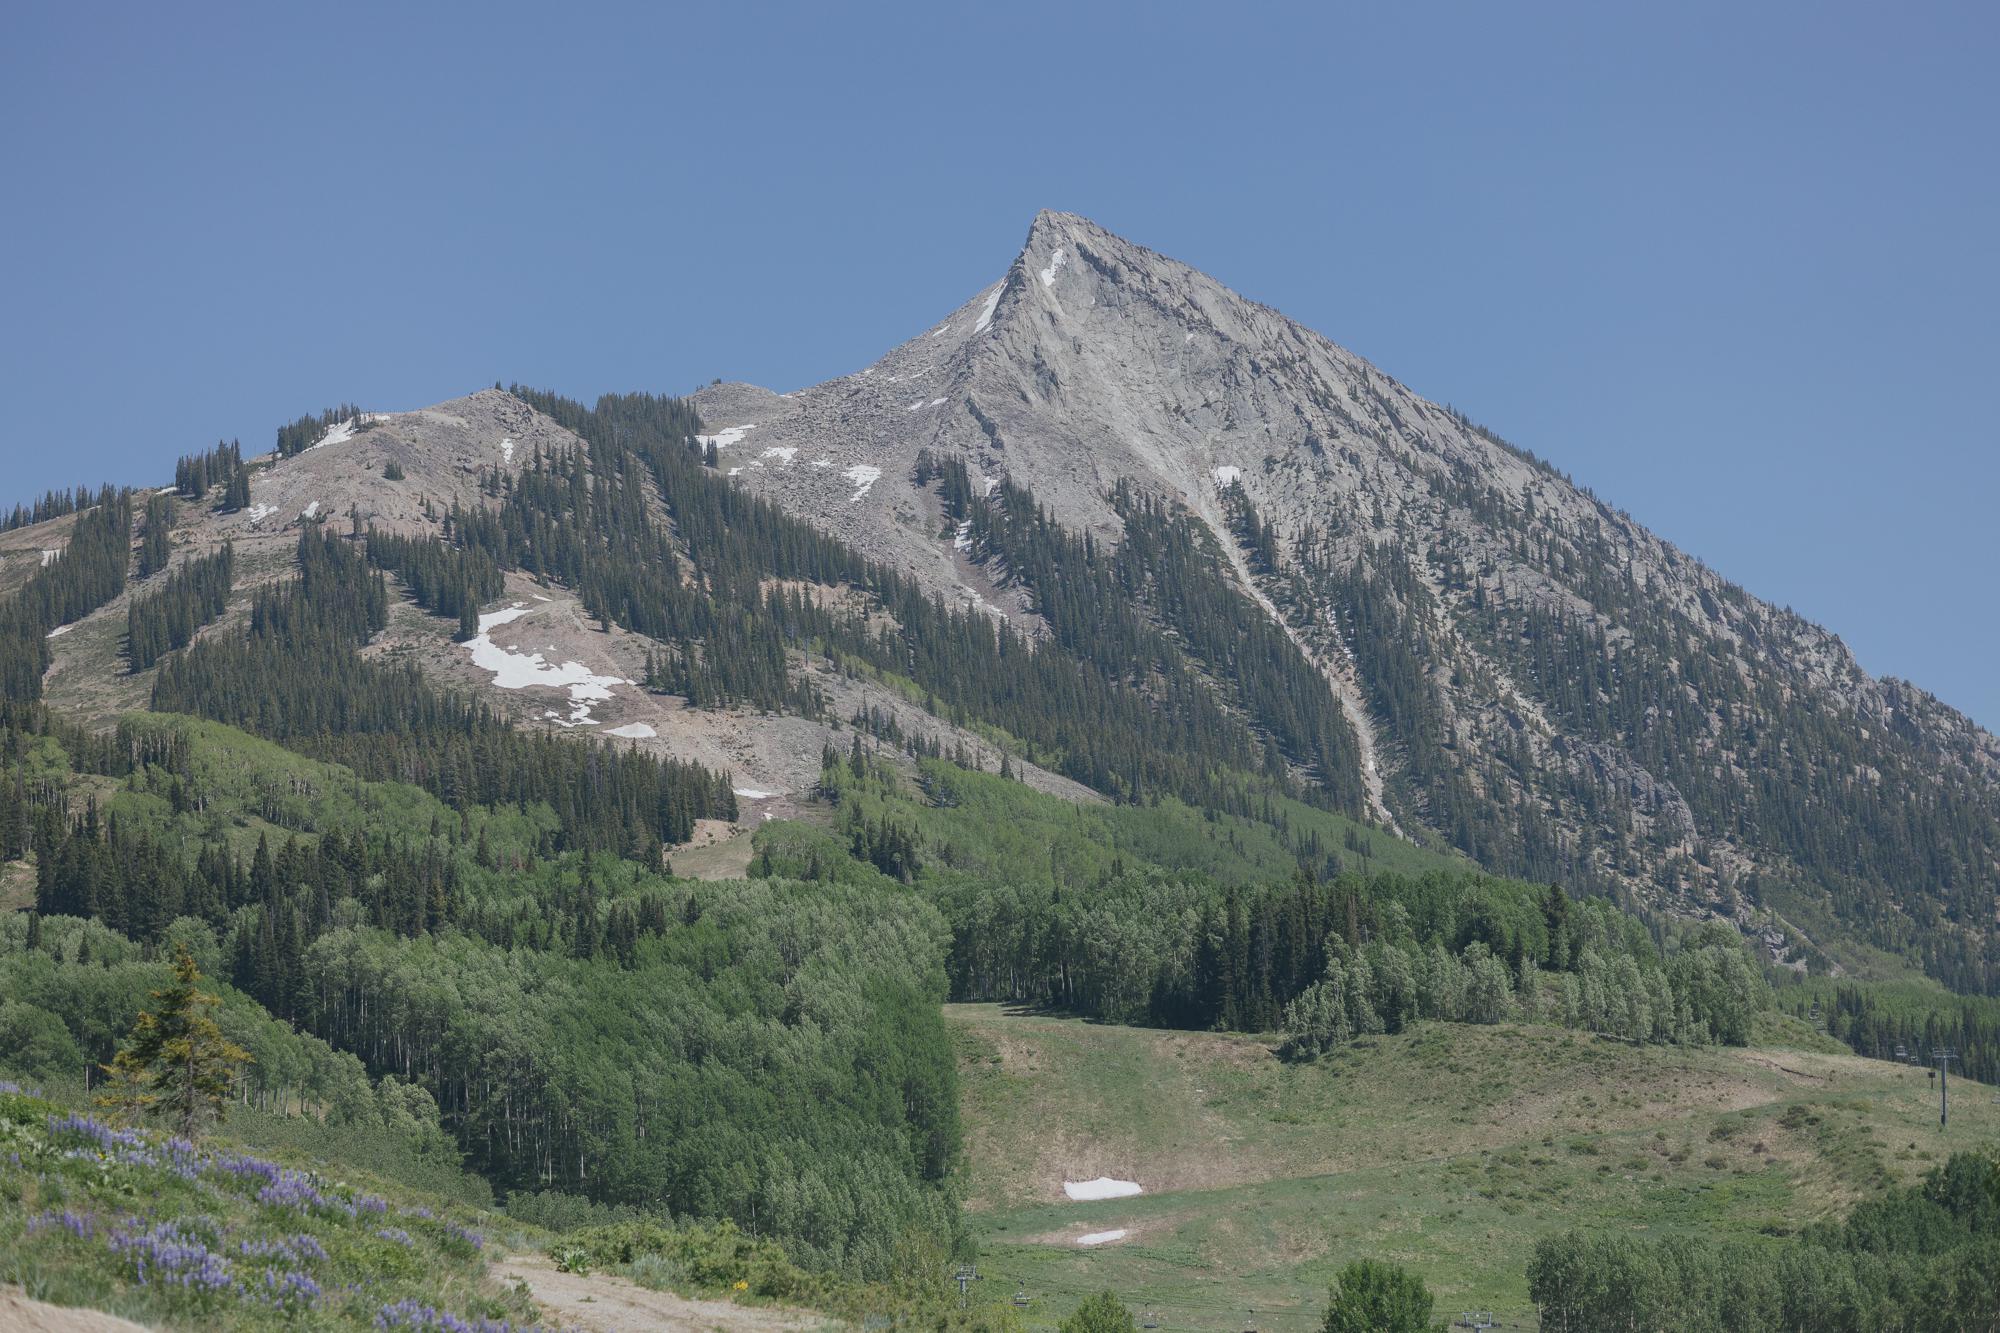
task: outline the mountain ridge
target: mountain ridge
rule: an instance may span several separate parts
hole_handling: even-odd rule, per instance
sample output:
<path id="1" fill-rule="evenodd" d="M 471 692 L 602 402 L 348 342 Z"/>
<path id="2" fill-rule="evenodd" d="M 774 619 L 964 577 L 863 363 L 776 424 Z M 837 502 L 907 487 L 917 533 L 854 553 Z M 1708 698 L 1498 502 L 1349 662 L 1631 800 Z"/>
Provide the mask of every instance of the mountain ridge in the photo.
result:
<path id="1" fill-rule="evenodd" d="M 1614 893 L 1685 916 L 1723 915 L 1770 941 L 1774 958 L 1864 967 L 1889 954 L 1969 989 L 1991 989 L 2000 970 L 1993 903 L 2000 853 L 2000 740 L 1915 685 L 1868 676 L 1835 634 L 1746 592 L 1536 458 L 1275 310 L 1074 214 L 1043 211 L 999 280 L 856 373 L 787 393 L 723 382 L 694 394 L 690 446 L 719 474 L 951 608 L 1076 657 L 1122 690 L 1158 691 L 1160 667 L 1215 694 L 1224 716 L 1263 739 L 1266 767 L 1391 831 L 1463 853 L 1495 870 Z M 450 513 L 506 510 L 523 479 L 594 451 L 546 397 L 494 388 L 413 412 L 330 414 L 289 427 L 290 450 L 252 462 L 241 508 L 184 505 L 173 547 L 178 556 L 236 541 L 239 593 L 289 572 L 295 530 L 323 522 L 451 541 Z M 500 583 L 508 653 L 554 653 L 623 700 L 588 722 L 644 748 L 738 771 L 751 790 L 804 793 L 842 717 L 1002 763 L 1046 789 L 1089 795 L 1040 759 L 917 689 L 791 645 L 788 672 L 820 693 L 821 717 L 688 706 L 640 684 L 656 658 L 710 651 L 648 638 L 574 590 L 511 568 Z M 135 589 L 54 638 L 50 697 L 93 717 L 143 705 L 144 674 L 107 672 L 123 606 Z M 373 655 L 412 660 L 451 684 L 498 697 L 524 725 L 564 725 L 543 697 L 492 681 L 417 608 L 402 604 Z M 68 518 L 0 533 L 0 579 L 27 579 Z M 693 558 L 673 508 L 693 495 L 647 499 L 663 560 Z M 1115 647 L 1073 605 L 1116 586 L 1130 616 Z M 875 592 L 783 577 L 770 586 L 866 614 Z M 1137 770 L 1100 789 L 1119 800 L 1139 796 Z"/>
<path id="2" fill-rule="evenodd" d="M 754 489 L 923 580 L 936 594 L 1033 622 L 1034 599 L 978 553 L 944 537 L 934 501 L 908 477 L 921 451 L 960 456 L 987 490 L 1002 476 L 1027 487 L 1065 525 L 1115 547 L 1123 526 L 1108 497 L 1120 480 L 1200 516 L 1243 585 L 1334 680 L 1368 757 L 1398 747 L 1398 721 L 1370 690 L 1339 596 L 1300 587 L 1302 542 L 1322 571 L 1371 562 L 1388 547 L 1407 559 L 1412 595 L 1392 597 L 1403 634 L 1437 634 L 1442 654 L 1473 682 L 1436 688 L 1441 735 L 1479 756 L 1525 747 L 1529 763 L 1633 808 L 1624 817 L 1655 845 L 1635 874 L 1592 852 L 1595 871 L 1688 910 L 1728 910 L 1739 884 L 1790 858 L 1763 857 L 1722 818 L 1717 799 L 1698 812 L 1639 735 L 1550 719 L 1552 683 L 1529 678 L 1536 664 L 1495 642 L 1587 625 L 1604 658 L 1645 651 L 1656 674 L 1676 669 L 1661 646 L 1676 633 L 1780 701 L 1802 694 L 1839 713 L 1862 751 L 1892 731 L 1943 762 L 1931 781 L 1964 781 L 1983 830 L 1960 879 L 1995 876 L 1992 835 L 2000 740 L 1918 686 L 1867 674 L 1836 634 L 1746 591 L 1539 460 L 1450 409 L 1419 396 L 1357 355 L 1201 274 L 1072 214 L 1043 211 L 999 282 L 857 373 L 776 397 L 729 385 L 701 391 L 694 400 L 723 444 L 718 461 Z M 1487 804 L 1534 797 L 1562 840 L 1581 841 L 1587 820 L 1501 763 L 1481 784 Z M 864 462 L 883 476 L 847 495 L 798 471 L 784 451 L 818 445 L 833 472 Z M 1243 508 L 1271 533 L 1283 568 L 1252 578 L 1235 532 Z M 1407 793 L 1394 811 L 1371 789 L 1378 819 L 1440 823 L 1438 793 Z M 1721 734 L 1753 707 L 1735 701 L 1703 720 L 1724 769 L 1745 767 Z M 1986 934 L 1974 896 L 1961 904 L 1975 933 Z M 1661 642 L 1634 645 L 1635 614 Z M 1885 763 L 1857 753 L 1858 766 L 1879 776 Z"/>

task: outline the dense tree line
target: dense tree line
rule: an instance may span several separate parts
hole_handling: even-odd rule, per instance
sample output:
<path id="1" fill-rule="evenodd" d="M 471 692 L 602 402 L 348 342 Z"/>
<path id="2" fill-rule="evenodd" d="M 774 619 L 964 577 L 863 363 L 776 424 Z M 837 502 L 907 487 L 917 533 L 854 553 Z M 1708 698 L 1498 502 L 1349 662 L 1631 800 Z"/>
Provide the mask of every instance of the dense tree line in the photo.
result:
<path id="1" fill-rule="evenodd" d="M 243 466 L 240 443 L 232 441 L 220 442 L 212 449 L 201 453 L 181 456 L 177 462 L 175 476 L 175 493 L 184 499 L 197 502 L 204 499 L 215 486 L 228 487 Z"/>
<path id="2" fill-rule="evenodd" d="M 32 503 L 17 503 L 0 521 L 0 533 L 49 521 L 85 510 L 94 504 L 104 488 L 79 486 L 72 491 L 51 490 Z"/>
<path id="3" fill-rule="evenodd" d="M 398 536 L 369 527 L 365 540 L 366 557 L 378 567 L 395 573 L 417 604 L 437 615 L 459 621 L 461 642 L 477 634 L 478 607 L 500 595 L 504 576 L 485 551 L 462 549 L 446 540 Z"/>
<path id="4" fill-rule="evenodd" d="M 171 533 L 177 519 L 177 507 L 173 496 L 157 494 L 148 495 L 145 504 L 137 562 L 136 577 L 145 579 L 166 568 L 170 558 Z"/>
<path id="5" fill-rule="evenodd" d="M 1860 1203 L 1842 1223 L 1818 1223 L 1796 1239 L 1776 1245 L 1689 1238 L 1650 1240 L 1609 1231 L 1572 1231 L 1538 1241 L 1528 1271 L 1531 1295 L 1540 1310 L 1540 1328 L 1560 1333 L 1613 1329 L 1766 1330 L 1990 1330 L 2000 1325 L 2000 1162 L 1979 1153 L 1957 1153 L 1915 1185 Z"/>
<path id="6" fill-rule="evenodd" d="M 51 660 L 46 636 L 112 600 L 124 591 L 132 558 L 132 505 L 130 492 L 104 488 L 73 523 L 62 555 L 39 568 L 16 595 L 0 605 L 0 700 L 29 704 L 41 698 L 42 678 Z"/>
<path id="7" fill-rule="evenodd" d="M 1860 1054 L 1879 1059 L 1895 1059 L 1897 1049 L 1916 1054 L 1920 1063 L 1934 1066 L 1933 1051 L 1949 1047 L 1955 1054 L 1952 1070 L 1985 1083 L 2000 1083 L 2000 998 L 1946 994 L 1930 983 L 1853 982 L 1817 978 L 1776 986 L 1776 1003 L 1781 1010 L 1822 1023 L 1827 1034 L 1841 1041 Z"/>
<path id="8" fill-rule="evenodd" d="M 370 571 L 360 548 L 314 526 L 299 538 L 300 578 L 262 587 L 255 596 L 248 635 L 242 639 L 210 637 L 163 661 L 153 692 L 154 709 L 195 714 L 238 725 L 350 766 L 367 777 L 410 782 L 454 805 L 542 802 L 555 811 L 570 843 L 656 857 L 662 845 L 686 840 L 697 818 L 733 818 L 737 807 L 727 778 L 693 765 L 615 747 L 520 731 L 483 706 L 428 684 L 413 665 L 395 666 L 366 660 L 355 651 L 387 622 L 388 589 L 381 573 Z"/>
<path id="9" fill-rule="evenodd" d="M 129 1027 L 132 1012 L 87 999 L 70 979 L 192 938 L 209 973 L 229 979 L 280 1030 L 287 1019 L 359 1058 L 372 1073 L 423 1089 L 473 1164 L 502 1189 L 564 1193 L 681 1218 L 730 1218 L 812 1264 L 883 1276 L 906 1234 L 957 1235 L 951 1176 L 958 1145 L 953 1059 L 940 1014 L 944 928 L 934 909 L 883 885 L 701 884 L 668 879 L 652 863 L 564 847 L 554 811 L 503 802 L 452 808 L 425 794 L 375 783 L 207 722 L 148 715 L 128 719 L 112 737 L 88 739 L 49 718 L 42 729 L 0 728 L 0 789 L 24 788 L 40 882 L 24 1001 L 87 1049 Z M 72 801 L 73 783 L 38 796 L 28 773 L 70 773 L 64 758 L 116 780 L 107 802 Z M 280 1055 L 270 1086 L 292 1100 L 325 1081 Z M 229 833 L 254 817 L 278 830 L 241 849 Z M 0 1002 L 16 999 L 5 959 L 0 955 Z"/>
<path id="10" fill-rule="evenodd" d="M 1113 856 L 1084 881 L 1019 864 L 985 866 L 966 854 L 955 825 L 928 810 L 955 806 L 991 777 L 947 778 L 939 764 L 924 767 L 927 801 L 896 799 L 902 778 L 859 745 L 847 755 L 825 754 L 819 789 L 840 808 L 833 832 L 761 839 L 758 870 L 817 880 L 838 880 L 859 863 L 931 896 L 953 927 L 948 966 L 954 998 L 1043 1004 L 1111 1021 L 1183 1028 L 1289 1032 L 1291 1054 L 1309 1058 L 1354 1036 L 1395 1029 L 1416 1018 L 1487 1023 L 1513 1020 L 1559 1023 L 1640 1041 L 1745 1043 L 1752 1015 L 1769 997 L 1736 932 L 1718 925 L 1655 933 L 1605 899 L 1573 900 L 1564 890 L 1459 871 L 1318 875 L 1311 871 L 1234 885 Z"/>
<path id="11" fill-rule="evenodd" d="M 126 655 L 133 671 L 145 670 L 169 652 L 185 647 L 200 629 L 218 619 L 225 610 L 233 584 L 234 561 L 233 544 L 226 543 L 217 551 L 190 559 L 168 577 L 157 591 L 143 597 L 135 596 L 128 605 Z"/>

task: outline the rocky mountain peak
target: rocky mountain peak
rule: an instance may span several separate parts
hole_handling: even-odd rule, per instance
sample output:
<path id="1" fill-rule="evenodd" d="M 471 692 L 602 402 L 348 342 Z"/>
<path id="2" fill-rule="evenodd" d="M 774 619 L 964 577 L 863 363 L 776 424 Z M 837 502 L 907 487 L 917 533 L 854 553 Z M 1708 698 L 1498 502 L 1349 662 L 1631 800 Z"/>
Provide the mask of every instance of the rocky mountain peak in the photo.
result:
<path id="1" fill-rule="evenodd" d="M 1380 820 L 1430 828 L 1478 855 L 1496 838 L 1527 839 L 1500 858 L 1516 871 L 1619 881 L 1693 909 L 1735 911 L 1745 877 L 1796 870 L 1731 813 L 1751 797 L 1743 775 L 1766 761 L 1774 707 L 1793 737 L 1841 733 L 1857 748 L 1847 762 L 1879 776 L 1909 770 L 1916 749 L 1974 783 L 1974 800 L 1994 805 L 1993 738 L 1932 699 L 1870 679 L 1833 634 L 1748 594 L 1527 453 L 1278 312 L 1074 214 L 1043 210 L 1005 273 L 947 317 L 854 374 L 780 397 L 722 385 L 696 397 L 727 473 L 953 601 L 1035 627 L 1036 594 L 943 521 L 939 495 L 917 466 L 919 455 L 960 460 L 982 493 L 1011 480 L 1064 526 L 1115 550 L 1126 531 L 1112 496 L 1121 487 L 1197 517 L 1240 586 L 1334 682 L 1355 726 Z M 1246 521 L 1261 549 L 1245 549 Z"/>

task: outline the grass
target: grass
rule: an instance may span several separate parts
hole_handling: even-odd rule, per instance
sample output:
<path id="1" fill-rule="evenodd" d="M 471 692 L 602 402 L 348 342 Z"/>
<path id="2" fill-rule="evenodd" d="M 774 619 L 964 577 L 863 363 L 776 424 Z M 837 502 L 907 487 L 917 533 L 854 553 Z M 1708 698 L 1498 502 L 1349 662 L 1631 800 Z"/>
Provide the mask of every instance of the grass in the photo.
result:
<path id="1" fill-rule="evenodd" d="M 153 1326 L 211 1329 L 298 1328 L 479 1327 L 478 1321 L 533 1323 L 534 1309 L 521 1294 L 500 1289 L 485 1279 L 484 1214 L 408 1192 L 392 1182 L 288 1155 L 253 1157 L 228 1140 L 206 1140 L 196 1147 L 73 1113 L 37 1096 L 0 1091 L 0 1282 L 18 1284 L 32 1299 L 99 1309 Z"/>
<path id="2" fill-rule="evenodd" d="M 1795 1022 L 1766 1016 L 1754 1049 L 1643 1048 L 1550 1027 L 1429 1025 L 1360 1042 L 1315 1066 L 1287 1066 L 1258 1038 L 1131 1029 L 967 1004 L 946 1009 L 959 1045 L 968 1149 L 968 1218 L 989 1280 L 1028 1292 L 1030 1323 L 1053 1324 L 1085 1294 L 1108 1288 L 1167 1327 L 1301 1329 L 1316 1325 L 1332 1274 L 1354 1257 L 1392 1258 L 1422 1274 L 1446 1311 L 1485 1307 L 1511 1323 L 1532 1318 L 1524 1271 L 1535 1237 L 1573 1227 L 1619 1227 L 1640 1234 L 1698 1233 L 1763 1244 L 1933 1166 L 1952 1148 L 2000 1141 L 2000 1110 L 1988 1088 L 1959 1083 L 1949 1140 L 1938 1132 L 1934 1088 L 1921 1072 L 1848 1055 Z M 1148 1191 L 1137 1199 L 1069 1203 L 1060 1184 L 1103 1175 L 1139 1181 Z M 1125 1241 L 1081 1249 L 1079 1234 L 1126 1229 Z"/>

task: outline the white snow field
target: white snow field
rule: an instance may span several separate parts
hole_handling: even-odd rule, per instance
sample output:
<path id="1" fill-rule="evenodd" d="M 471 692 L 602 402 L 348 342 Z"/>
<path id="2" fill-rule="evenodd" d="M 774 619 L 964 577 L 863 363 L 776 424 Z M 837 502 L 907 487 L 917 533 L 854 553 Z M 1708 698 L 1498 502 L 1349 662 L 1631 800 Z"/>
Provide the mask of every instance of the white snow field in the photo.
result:
<path id="1" fill-rule="evenodd" d="M 653 738 L 657 736 L 656 730 L 647 723 L 632 723 L 606 730 L 606 734 L 612 736 L 633 739 Z"/>
<path id="2" fill-rule="evenodd" d="M 846 469 L 841 475 L 858 486 L 851 498 L 850 503 L 857 501 L 865 496 L 873 485 L 882 475 L 882 470 L 878 467 L 861 463 Z"/>
<path id="3" fill-rule="evenodd" d="M 1127 1234 L 1127 1229 L 1120 1228 L 1106 1231 L 1085 1234 L 1078 1237 L 1076 1243 L 1080 1246 L 1095 1246 L 1123 1240 Z"/>
<path id="4" fill-rule="evenodd" d="M 1066 1195 L 1072 1200 L 1089 1201 L 1136 1196 L 1143 1192 L 1142 1186 L 1134 1182 L 1114 1179 L 1107 1177 L 1100 1177 L 1093 1180 L 1084 1182 L 1065 1182 L 1063 1187 Z"/>
<path id="5" fill-rule="evenodd" d="M 712 444 L 719 449 L 728 447 L 740 441 L 746 433 L 755 428 L 755 423 L 728 427 L 714 435 L 699 435 L 695 437 L 698 443 L 705 445 Z"/>
<path id="6" fill-rule="evenodd" d="M 529 614 L 530 608 L 517 604 L 506 609 L 479 616 L 479 633 L 465 644 L 475 665 L 493 674 L 496 688 L 517 689 L 529 687 L 560 688 L 568 690 L 572 706 L 568 719 L 556 719 L 564 726 L 599 725 L 591 715 L 591 703 L 611 698 L 611 686 L 632 684 L 625 678 L 594 673 L 574 660 L 555 666 L 546 662 L 540 653 L 524 654 L 498 646 L 491 638 L 491 630 Z"/>
<path id="7" fill-rule="evenodd" d="M 991 292 L 972 330 L 975 334 L 984 332 L 991 324 L 1000 298 L 1004 291 L 1004 282 Z"/>

